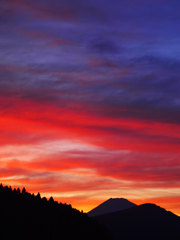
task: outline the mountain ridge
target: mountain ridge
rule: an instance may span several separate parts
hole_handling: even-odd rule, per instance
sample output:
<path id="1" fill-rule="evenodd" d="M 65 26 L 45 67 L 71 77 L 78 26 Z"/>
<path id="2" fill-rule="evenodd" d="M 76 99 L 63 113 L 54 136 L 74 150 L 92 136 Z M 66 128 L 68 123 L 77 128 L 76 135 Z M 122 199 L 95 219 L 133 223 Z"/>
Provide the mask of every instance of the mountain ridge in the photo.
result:
<path id="1" fill-rule="evenodd" d="M 128 208 L 136 206 L 137 205 L 124 198 L 109 198 L 109 199 L 105 201 L 93 209 L 91 210 L 86 214 L 91 217 L 96 216 L 108 213 L 116 212 L 121 210 L 128 209 Z"/>
<path id="2" fill-rule="evenodd" d="M 123 210 L 94 217 L 98 222 L 104 225 L 111 231 L 113 235 L 115 240 L 124 239 L 128 240 L 133 239 L 139 239 L 137 240 L 146 239 L 150 240 L 169 239 L 180 239 L 180 217 L 171 212 L 166 210 L 158 205 L 151 203 L 146 203 L 127 209 Z"/>

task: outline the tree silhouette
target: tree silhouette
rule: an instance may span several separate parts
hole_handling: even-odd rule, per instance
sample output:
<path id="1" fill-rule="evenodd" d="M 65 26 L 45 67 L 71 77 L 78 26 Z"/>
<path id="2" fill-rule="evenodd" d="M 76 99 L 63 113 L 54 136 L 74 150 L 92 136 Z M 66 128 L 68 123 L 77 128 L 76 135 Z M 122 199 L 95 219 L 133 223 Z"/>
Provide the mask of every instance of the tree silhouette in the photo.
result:
<path id="1" fill-rule="evenodd" d="M 75 209 L 73 209 L 71 205 L 59 203 L 55 201 L 52 196 L 48 201 L 45 197 L 41 198 L 40 192 L 36 195 L 28 193 L 24 187 L 21 192 L 19 188 L 15 189 L 10 188 L 12 187 L 4 187 L 1 183 L 0 188 L 0 211 L 1 215 L 0 222 L 1 230 L 0 235 L 0 239 L 4 239 L 8 240 L 13 239 L 24 239 L 28 240 L 39 239 L 47 240 L 52 239 L 68 239 L 66 240 L 73 239 L 85 240 L 100 239 L 109 240 L 110 238 L 109 232 L 102 226 L 95 221 L 89 218 L 86 214 L 82 213 Z"/>
<path id="2" fill-rule="evenodd" d="M 39 192 L 38 192 L 36 196 L 36 199 L 40 200 L 41 198 L 41 196 Z"/>
<path id="3" fill-rule="evenodd" d="M 17 188 L 17 193 L 20 194 L 20 188 Z"/>
<path id="4" fill-rule="evenodd" d="M 49 202 L 50 204 L 54 203 L 54 200 L 52 196 L 49 198 Z"/>
<path id="5" fill-rule="evenodd" d="M 25 186 L 24 188 L 23 186 L 22 193 L 23 194 L 27 193 L 26 192 Z"/>

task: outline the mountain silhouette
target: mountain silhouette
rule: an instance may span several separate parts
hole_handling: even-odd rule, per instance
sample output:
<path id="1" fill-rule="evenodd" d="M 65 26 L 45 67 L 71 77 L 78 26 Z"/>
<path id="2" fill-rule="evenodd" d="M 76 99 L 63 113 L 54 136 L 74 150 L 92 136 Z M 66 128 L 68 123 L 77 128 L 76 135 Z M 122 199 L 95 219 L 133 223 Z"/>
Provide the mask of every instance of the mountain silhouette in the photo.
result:
<path id="1" fill-rule="evenodd" d="M 108 230 L 104 226 L 100 224 L 95 220 L 88 217 L 87 214 L 80 212 L 69 205 L 56 202 L 51 196 L 48 200 L 44 197 L 42 199 L 39 193 L 36 195 L 28 193 L 24 187 L 21 192 L 20 188 L 14 189 L 6 186 L 4 187 L 1 183 L 0 188 L 0 239 L 3 240 L 17 239 L 20 240 L 31 240 L 35 239 L 39 240 L 72 239 L 78 239 L 82 240 L 86 239 L 90 240 L 95 239 L 103 239 L 107 240 L 111 239 Z"/>
<path id="2" fill-rule="evenodd" d="M 111 198 L 109 199 L 98 206 L 87 213 L 89 217 L 96 216 L 109 213 L 116 212 L 122 210 L 128 209 L 128 208 L 136 206 L 137 205 L 131 202 L 126 199 L 122 198 Z"/>
<path id="3" fill-rule="evenodd" d="M 131 239 L 146 240 L 161 240 L 167 239 L 171 240 L 180 239 L 180 217 L 154 204 L 147 203 L 124 210 L 112 213 L 96 216 L 95 218 L 98 222 L 103 224 L 111 231 L 113 235 L 115 240 L 121 240 L 119 239 L 127 240 Z"/>

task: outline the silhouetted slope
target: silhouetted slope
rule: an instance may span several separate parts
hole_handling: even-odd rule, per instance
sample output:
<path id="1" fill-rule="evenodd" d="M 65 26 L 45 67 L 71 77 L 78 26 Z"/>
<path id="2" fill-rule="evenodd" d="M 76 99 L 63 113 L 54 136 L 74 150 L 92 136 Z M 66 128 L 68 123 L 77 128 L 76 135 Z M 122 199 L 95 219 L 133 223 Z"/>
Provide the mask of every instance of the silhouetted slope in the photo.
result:
<path id="1" fill-rule="evenodd" d="M 121 239 L 126 240 L 133 239 L 154 240 L 169 239 L 171 240 L 180 239 L 180 218 L 174 214 L 154 204 L 148 204 L 144 204 L 137 206 L 121 211 L 95 217 L 95 219 L 109 228 L 114 235 L 114 239 Z"/>
<path id="2" fill-rule="evenodd" d="M 137 205 L 131 202 L 126 199 L 122 198 L 111 198 L 109 199 L 98 206 L 87 213 L 89 217 L 90 216 L 96 216 L 109 213 L 116 212 L 122 210 L 128 209 L 128 208 L 136 206 Z"/>
<path id="3" fill-rule="evenodd" d="M 45 198 L 41 198 L 39 193 L 36 195 L 28 193 L 24 188 L 22 192 L 18 189 L 11 190 L 11 187 L 4 187 L 0 184 L 0 239 L 25 239 L 46 239 L 50 240 L 61 239 L 104 239 L 110 239 L 108 232 L 102 225 L 97 223 L 96 221 L 89 218 L 86 214 L 82 213 L 68 205 L 55 202 L 52 197 L 48 200 Z"/>

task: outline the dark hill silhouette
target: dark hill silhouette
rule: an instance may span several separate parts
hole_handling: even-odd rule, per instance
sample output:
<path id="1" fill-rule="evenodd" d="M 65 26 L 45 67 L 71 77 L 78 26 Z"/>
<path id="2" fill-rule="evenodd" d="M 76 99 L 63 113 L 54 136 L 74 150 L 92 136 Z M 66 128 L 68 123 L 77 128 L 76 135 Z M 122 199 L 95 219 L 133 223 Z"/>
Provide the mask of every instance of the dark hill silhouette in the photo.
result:
<path id="1" fill-rule="evenodd" d="M 0 184 L 0 239 L 7 239 L 5 240 L 14 239 L 21 239 L 25 240 L 34 239 L 46 240 L 71 239 L 90 239 L 88 240 L 97 239 L 110 239 L 109 232 L 100 224 L 96 222 L 96 220 L 91 219 L 85 214 L 73 208 L 69 205 L 56 202 L 52 197 L 48 201 L 44 196 L 42 199 L 39 193 L 36 195 L 28 193 L 24 187 L 21 192 L 19 188 L 17 189 L 13 189 L 10 187 L 4 187 Z"/>
<path id="2" fill-rule="evenodd" d="M 89 217 L 96 216 L 109 213 L 116 212 L 122 210 L 128 209 L 128 208 L 136 206 L 137 205 L 131 202 L 126 199 L 122 198 L 111 198 L 109 199 L 98 206 L 87 213 Z"/>
<path id="3" fill-rule="evenodd" d="M 131 239 L 146 240 L 162 240 L 166 239 L 173 240 L 180 239 L 180 217 L 154 204 L 147 203 L 124 210 L 116 212 L 95 217 L 96 220 L 108 227 L 113 234 L 115 239 L 120 239 L 127 240 Z"/>

